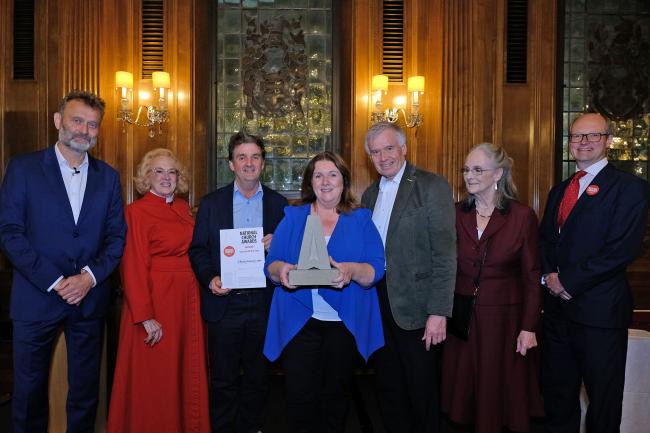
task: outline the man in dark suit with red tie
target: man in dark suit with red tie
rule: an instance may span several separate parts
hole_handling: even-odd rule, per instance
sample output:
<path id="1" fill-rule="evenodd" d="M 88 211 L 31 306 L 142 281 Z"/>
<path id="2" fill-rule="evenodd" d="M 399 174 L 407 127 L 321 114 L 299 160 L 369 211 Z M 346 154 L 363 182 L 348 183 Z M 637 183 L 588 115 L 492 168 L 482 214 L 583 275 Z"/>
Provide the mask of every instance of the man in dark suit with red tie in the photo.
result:
<path id="1" fill-rule="evenodd" d="M 589 399 L 586 423 L 588 433 L 618 433 L 621 419 L 627 345 L 627 329 L 631 322 L 633 310 L 632 294 L 626 276 L 626 267 L 638 256 L 647 222 L 649 184 L 638 177 L 618 170 L 606 160 L 606 152 L 613 139 L 608 120 L 599 114 L 591 113 L 576 118 L 570 129 L 569 144 L 578 169 L 575 175 L 553 188 L 550 192 L 540 231 L 540 243 L 544 284 L 548 288 L 544 304 L 544 328 L 542 348 L 542 382 L 545 404 L 547 432 L 579 432 L 580 418 L 579 393 L 583 382 Z"/>

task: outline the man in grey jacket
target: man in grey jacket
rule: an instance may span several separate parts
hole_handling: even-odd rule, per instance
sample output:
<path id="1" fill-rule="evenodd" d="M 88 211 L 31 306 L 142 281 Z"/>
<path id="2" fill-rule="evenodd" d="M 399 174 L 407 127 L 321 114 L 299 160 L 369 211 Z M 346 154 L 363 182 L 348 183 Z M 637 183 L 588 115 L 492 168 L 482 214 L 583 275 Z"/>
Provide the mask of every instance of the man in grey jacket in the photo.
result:
<path id="1" fill-rule="evenodd" d="M 403 129 L 386 121 L 372 126 L 366 133 L 365 148 L 381 178 L 365 191 L 362 198 L 363 205 L 373 210 L 373 219 L 382 237 L 386 256 L 386 277 L 377 285 L 386 343 L 374 356 L 377 378 L 378 396 L 385 427 L 389 433 L 439 432 L 439 382 L 438 371 L 439 345 L 446 339 L 446 317 L 451 316 L 456 270 L 456 246 L 455 213 L 451 189 L 446 180 L 440 176 L 414 167 L 406 161 L 406 139 Z"/>

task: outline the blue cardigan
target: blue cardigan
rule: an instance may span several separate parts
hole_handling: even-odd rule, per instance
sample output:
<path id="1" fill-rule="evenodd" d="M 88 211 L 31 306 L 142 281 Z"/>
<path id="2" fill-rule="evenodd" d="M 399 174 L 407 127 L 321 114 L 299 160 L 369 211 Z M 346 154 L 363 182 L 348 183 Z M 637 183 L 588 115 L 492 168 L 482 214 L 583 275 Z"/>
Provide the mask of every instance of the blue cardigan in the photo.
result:
<path id="1" fill-rule="evenodd" d="M 367 360 L 372 353 L 384 345 L 384 340 L 378 300 L 375 285 L 384 275 L 385 262 L 383 245 L 379 234 L 372 220 L 370 211 L 366 209 L 356 209 L 347 214 L 341 214 L 327 246 L 329 255 L 337 262 L 357 262 L 370 264 L 375 270 L 374 280 L 370 288 L 365 288 L 353 281 L 343 289 L 319 288 L 319 293 L 337 312 L 343 323 L 353 335 L 360 354 Z M 300 330 L 312 316 L 313 310 L 311 291 L 306 289 L 289 290 L 277 284 L 274 292 L 269 317 L 264 349 L 265 356 L 272 361 L 277 359 L 286 345 Z M 285 216 L 276 229 L 265 265 L 265 271 L 268 277 L 268 264 L 278 260 L 294 264 L 298 261 L 306 220 L 310 212 L 310 205 L 285 208 Z"/>

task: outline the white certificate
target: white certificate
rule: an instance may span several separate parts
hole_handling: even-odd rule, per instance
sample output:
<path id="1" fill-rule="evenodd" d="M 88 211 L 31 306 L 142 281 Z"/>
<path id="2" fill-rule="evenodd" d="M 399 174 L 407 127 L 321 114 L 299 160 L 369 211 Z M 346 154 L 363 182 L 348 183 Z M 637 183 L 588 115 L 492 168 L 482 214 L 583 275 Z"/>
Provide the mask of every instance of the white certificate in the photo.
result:
<path id="1" fill-rule="evenodd" d="M 220 230 L 221 260 L 221 275 L 222 287 L 230 289 L 255 288 L 266 287 L 266 281 L 264 273 L 264 262 L 263 227 L 247 228 Z"/>

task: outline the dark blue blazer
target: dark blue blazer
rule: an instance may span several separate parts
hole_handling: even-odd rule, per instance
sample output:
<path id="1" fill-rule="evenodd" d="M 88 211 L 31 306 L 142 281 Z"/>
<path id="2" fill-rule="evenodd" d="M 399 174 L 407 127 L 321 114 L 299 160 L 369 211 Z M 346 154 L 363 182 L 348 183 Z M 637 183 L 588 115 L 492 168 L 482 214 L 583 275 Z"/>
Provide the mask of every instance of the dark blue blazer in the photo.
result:
<path id="1" fill-rule="evenodd" d="M 205 196 L 201 201 L 198 212 L 192 241 L 189 251 L 190 260 L 194 271 L 201 285 L 201 313 L 204 320 L 209 321 L 219 321 L 223 316 L 229 301 L 229 296 L 215 296 L 209 289 L 209 284 L 215 276 L 221 275 L 220 264 L 220 229 L 234 229 L 233 214 L 233 198 L 234 184 L 231 183 Z M 284 215 L 283 209 L 288 205 L 287 199 L 280 194 L 262 185 L 263 193 L 263 226 L 264 234 L 273 233 Z M 267 280 L 266 301 L 269 305 L 274 287 Z"/>
<path id="2" fill-rule="evenodd" d="M 639 254 L 647 222 L 649 191 L 647 182 L 633 175 L 620 171 L 609 162 L 590 183 L 595 194 L 590 195 L 585 191 L 580 197 L 560 233 L 557 224 L 557 213 L 565 190 L 571 179 L 566 180 L 551 190 L 540 229 L 540 245 L 543 274 L 559 271 L 559 279 L 572 298 L 567 302 L 546 293 L 544 305 L 545 315 L 561 315 L 567 319 L 590 326 L 606 328 L 627 328 L 632 320 L 633 306 L 632 294 L 626 276 L 626 268 Z"/>
<path id="3" fill-rule="evenodd" d="M 77 224 L 75 222 L 53 145 L 47 149 L 14 158 L 8 165 L 0 193 L 0 242 L 2 249 L 14 267 L 11 300 L 11 319 L 30 321 L 56 319 L 69 308 L 80 308 L 84 317 L 96 318 L 104 315 L 110 301 L 111 293 L 109 277 L 120 261 L 124 247 L 126 228 L 118 173 L 107 164 L 89 156 L 88 176 L 84 199 Z M 93 287 L 78 307 L 69 305 L 54 291 L 46 291 L 61 274 L 65 277 L 78 274 L 84 266 L 89 266 L 97 281 L 97 286 Z"/>

